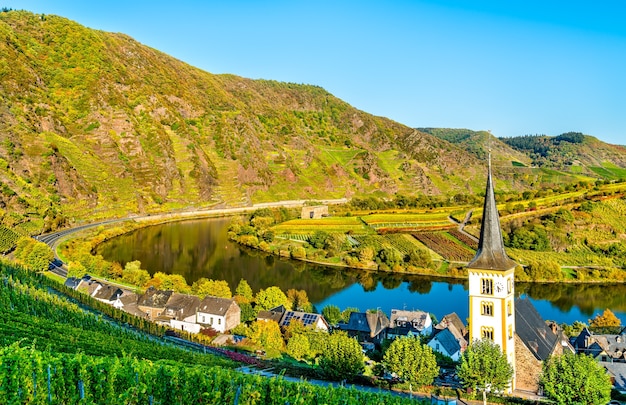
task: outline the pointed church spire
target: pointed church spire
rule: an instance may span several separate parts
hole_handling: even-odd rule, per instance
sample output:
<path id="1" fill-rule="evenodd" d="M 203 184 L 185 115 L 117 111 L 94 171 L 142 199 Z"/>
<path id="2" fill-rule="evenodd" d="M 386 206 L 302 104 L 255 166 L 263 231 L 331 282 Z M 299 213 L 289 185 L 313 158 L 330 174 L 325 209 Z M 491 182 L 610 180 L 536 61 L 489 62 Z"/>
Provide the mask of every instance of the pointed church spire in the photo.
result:
<path id="1" fill-rule="evenodd" d="M 499 216 L 496 204 L 493 186 L 491 167 L 491 151 L 489 148 L 488 169 L 488 175 L 484 203 L 479 245 L 476 255 L 468 265 L 468 268 L 477 269 L 500 270 L 508 270 L 516 266 L 516 262 L 510 259 L 505 252 L 500 225 Z"/>

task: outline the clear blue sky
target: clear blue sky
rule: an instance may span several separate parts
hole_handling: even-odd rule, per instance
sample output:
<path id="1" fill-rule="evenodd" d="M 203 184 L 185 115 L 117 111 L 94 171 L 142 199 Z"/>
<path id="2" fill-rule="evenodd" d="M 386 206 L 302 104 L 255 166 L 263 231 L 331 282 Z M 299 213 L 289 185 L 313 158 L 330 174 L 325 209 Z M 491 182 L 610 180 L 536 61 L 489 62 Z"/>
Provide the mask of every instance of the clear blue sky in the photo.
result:
<path id="1" fill-rule="evenodd" d="M 357 108 L 376 115 L 385 116 L 412 127 L 446 127 L 491 130 L 495 136 L 514 136 L 528 134 L 558 135 L 568 131 L 579 131 L 616 144 L 626 145 L 626 3 L 621 1 L 542 1 L 534 0 L 464 1 L 460 0 L 438 1 L 236 1 L 166 1 L 0 0 L 0 6 L 64 16 L 92 28 L 128 34 L 138 41 L 212 73 L 230 73 L 246 77 L 319 85 Z"/>

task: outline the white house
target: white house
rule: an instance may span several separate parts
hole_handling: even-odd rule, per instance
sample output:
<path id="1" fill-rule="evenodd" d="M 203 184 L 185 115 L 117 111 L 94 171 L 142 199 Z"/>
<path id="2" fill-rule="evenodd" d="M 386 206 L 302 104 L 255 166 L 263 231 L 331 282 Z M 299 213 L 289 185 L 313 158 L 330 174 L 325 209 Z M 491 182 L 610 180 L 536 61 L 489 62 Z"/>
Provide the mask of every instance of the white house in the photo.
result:
<path id="1" fill-rule="evenodd" d="M 241 310 L 237 303 L 231 299 L 207 296 L 199 304 L 196 314 L 196 322 L 204 327 L 209 327 L 221 333 L 232 329 L 240 324 Z"/>

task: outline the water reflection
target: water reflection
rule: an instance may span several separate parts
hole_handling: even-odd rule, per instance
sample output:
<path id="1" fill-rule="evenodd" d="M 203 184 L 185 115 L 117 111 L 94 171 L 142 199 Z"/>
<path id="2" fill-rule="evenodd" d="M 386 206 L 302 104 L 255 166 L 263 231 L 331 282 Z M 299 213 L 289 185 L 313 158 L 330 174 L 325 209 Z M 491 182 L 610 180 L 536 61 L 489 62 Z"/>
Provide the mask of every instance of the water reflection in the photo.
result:
<path id="1" fill-rule="evenodd" d="M 254 291 L 276 285 L 285 291 L 290 288 L 305 289 L 311 301 L 321 308 L 329 303 L 344 308 L 350 306 L 362 309 L 381 308 L 389 313 L 392 308 L 422 309 L 433 313 L 439 318 L 450 312 L 457 312 L 462 320 L 467 318 L 468 291 L 466 281 L 323 266 L 281 258 L 256 250 L 242 247 L 229 241 L 226 233 L 230 219 L 212 219 L 180 222 L 149 227 L 119 237 L 100 245 L 97 251 L 109 260 L 119 261 L 123 266 L 128 261 L 139 260 L 150 273 L 161 272 L 183 275 L 189 284 L 202 277 L 227 281 L 233 291 L 241 278 L 246 279 Z M 570 284 L 538 284 L 516 283 L 516 293 L 530 297 L 544 319 L 570 323 L 576 320 L 585 321 L 609 307 L 626 324 L 626 285 Z"/>

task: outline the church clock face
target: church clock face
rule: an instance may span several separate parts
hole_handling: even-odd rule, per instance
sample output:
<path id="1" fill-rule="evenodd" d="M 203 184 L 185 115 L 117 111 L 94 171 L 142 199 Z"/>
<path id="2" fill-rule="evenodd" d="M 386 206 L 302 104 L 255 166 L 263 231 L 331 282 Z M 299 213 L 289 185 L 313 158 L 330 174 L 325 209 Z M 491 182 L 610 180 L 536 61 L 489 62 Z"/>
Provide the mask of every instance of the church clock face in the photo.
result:
<path id="1" fill-rule="evenodd" d="M 499 281 L 495 283 L 495 291 L 498 293 L 500 293 L 504 291 L 504 284 L 500 281 Z"/>

